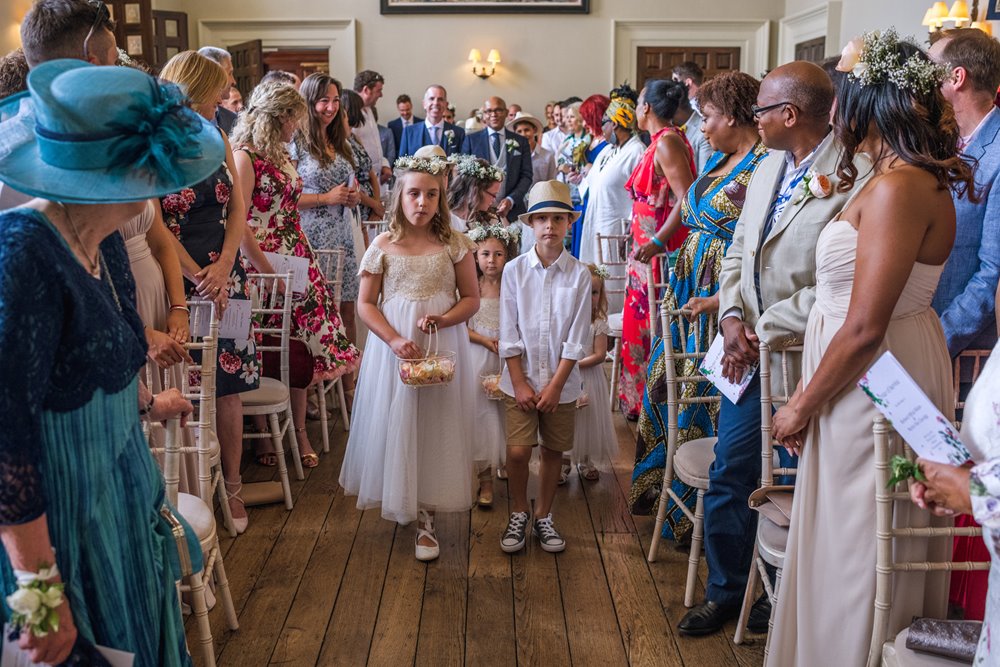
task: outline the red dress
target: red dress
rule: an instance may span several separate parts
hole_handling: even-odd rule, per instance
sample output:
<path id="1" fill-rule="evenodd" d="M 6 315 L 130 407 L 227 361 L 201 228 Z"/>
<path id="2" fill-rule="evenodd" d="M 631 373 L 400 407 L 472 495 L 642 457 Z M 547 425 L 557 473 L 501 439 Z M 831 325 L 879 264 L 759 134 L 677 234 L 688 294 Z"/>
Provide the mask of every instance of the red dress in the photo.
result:
<path id="1" fill-rule="evenodd" d="M 619 398 L 622 411 L 626 416 L 637 418 L 640 411 L 645 384 L 646 367 L 651 344 L 649 321 L 649 306 L 646 276 L 646 264 L 637 261 L 631 252 L 627 261 L 627 283 L 624 301 L 621 372 L 619 387 Z M 666 132 L 675 132 L 686 145 L 689 164 L 692 174 L 696 174 L 692 151 L 684 133 L 675 127 L 665 127 L 652 136 L 650 144 L 625 186 L 633 198 L 631 229 L 634 251 L 649 241 L 653 234 L 659 230 L 677 202 L 665 177 L 656 173 L 655 154 L 658 141 Z M 687 227 L 682 224 L 667 242 L 667 250 L 672 251 L 680 247 L 688 233 Z"/>

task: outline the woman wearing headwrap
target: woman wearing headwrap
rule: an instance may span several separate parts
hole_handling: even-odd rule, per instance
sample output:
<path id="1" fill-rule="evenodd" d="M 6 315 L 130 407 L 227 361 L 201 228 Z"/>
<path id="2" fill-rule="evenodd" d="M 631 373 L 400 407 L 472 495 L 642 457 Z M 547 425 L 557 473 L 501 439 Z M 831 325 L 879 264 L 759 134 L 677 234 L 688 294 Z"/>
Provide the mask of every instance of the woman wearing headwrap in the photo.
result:
<path id="1" fill-rule="evenodd" d="M 588 175 L 589 200 L 583 221 L 580 260 L 586 263 L 598 263 L 596 235 L 622 234 L 620 220 L 630 218 L 632 199 L 625 187 L 625 183 L 638 164 L 646 148 L 637 136 L 635 106 L 636 92 L 625 84 L 611 92 L 611 101 L 602 120 L 602 132 L 610 147 L 601 153 Z M 618 312 L 622 309 L 621 297 L 617 296 L 618 302 L 609 303 L 609 312 Z M 613 290 L 617 287 L 612 284 L 609 288 Z"/>

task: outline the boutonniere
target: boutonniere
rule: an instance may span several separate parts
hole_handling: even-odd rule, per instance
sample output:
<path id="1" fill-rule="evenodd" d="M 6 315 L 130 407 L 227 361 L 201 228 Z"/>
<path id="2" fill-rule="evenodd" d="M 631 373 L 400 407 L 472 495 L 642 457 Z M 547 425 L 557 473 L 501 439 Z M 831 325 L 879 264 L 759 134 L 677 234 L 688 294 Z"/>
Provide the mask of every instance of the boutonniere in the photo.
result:
<path id="1" fill-rule="evenodd" d="M 820 174 L 811 169 L 803 176 L 798 197 L 794 200 L 793 204 L 798 204 L 806 201 L 811 198 L 823 199 L 828 197 L 832 194 L 833 190 L 832 182 L 828 176 L 824 174 Z"/>
<path id="2" fill-rule="evenodd" d="M 448 147 L 454 147 L 454 139 L 455 135 L 454 131 L 449 129 L 444 132 L 445 136 L 447 140 Z"/>
<path id="3" fill-rule="evenodd" d="M 505 143 L 506 147 L 508 153 L 516 153 L 518 148 L 518 144 L 516 140 L 510 139 L 506 139 Z"/>

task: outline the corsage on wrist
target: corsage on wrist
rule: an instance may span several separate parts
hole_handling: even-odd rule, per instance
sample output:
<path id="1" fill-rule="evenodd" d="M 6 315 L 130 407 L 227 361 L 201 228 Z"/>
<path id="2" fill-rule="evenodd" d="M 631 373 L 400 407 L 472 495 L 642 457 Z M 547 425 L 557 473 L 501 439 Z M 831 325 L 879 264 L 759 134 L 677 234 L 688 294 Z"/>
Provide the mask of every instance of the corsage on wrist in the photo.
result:
<path id="1" fill-rule="evenodd" d="M 55 581 L 59 576 L 57 565 L 50 566 L 42 565 L 37 573 L 17 570 L 13 571 L 17 581 L 17 590 L 5 599 L 12 612 L 10 622 L 17 629 L 28 629 L 35 637 L 45 637 L 48 633 L 59 631 L 59 617 L 57 609 L 64 601 L 64 583 Z"/>

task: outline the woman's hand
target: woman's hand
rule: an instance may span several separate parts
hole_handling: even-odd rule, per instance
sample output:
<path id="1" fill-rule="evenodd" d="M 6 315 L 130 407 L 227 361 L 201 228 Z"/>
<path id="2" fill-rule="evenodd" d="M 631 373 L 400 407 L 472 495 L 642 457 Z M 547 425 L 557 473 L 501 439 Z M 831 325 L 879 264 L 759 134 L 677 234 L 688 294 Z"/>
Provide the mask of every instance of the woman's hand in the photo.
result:
<path id="1" fill-rule="evenodd" d="M 68 601 L 64 596 L 64 601 L 56 610 L 59 617 L 59 629 L 48 633 L 43 637 L 38 637 L 26 630 L 22 631 L 18 644 L 21 649 L 27 652 L 32 662 L 53 665 L 61 664 L 67 660 L 75 644 L 78 635 Z"/>
<path id="2" fill-rule="evenodd" d="M 970 491 L 970 468 L 933 462 L 918 457 L 917 463 L 927 481 L 911 483 L 911 500 L 921 508 L 928 509 L 938 515 L 972 514 Z"/>
<path id="3" fill-rule="evenodd" d="M 719 296 L 717 294 L 709 297 L 693 297 L 689 299 L 682 310 L 683 310 L 688 320 L 693 321 L 702 314 L 716 313 L 719 309 Z"/>
<path id="4" fill-rule="evenodd" d="M 423 333 L 428 334 L 430 333 L 432 329 L 440 329 L 445 328 L 449 325 L 445 323 L 444 315 L 427 315 L 418 320 L 417 326 Z"/>
<path id="5" fill-rule="evenodd" d="M 187 343 L 189 339 L 189 312 L 179 309 L 171 309 L 168 314 L 167 319 L 167 332 L 177 343 L 182 344 Z"/>
<path id="6" fill-rule="evenodd" d="M 152 360 L 163 370 L 183 361 L 192 362 L 192 360 L 186 349 L 171 335 L 147 327 L 145 331 L 148 347 L 147 355 Z"/>
<path id="7" fill-rule="evenodd" d="M 356 188 L 348 190 L 346 205 L 347 207 L 352 208 L 356 207 L 360 203 L 361 195 L 359 189 Z"/>
<path id="8" fill-rule="evenodd" d="M 214 300 L 222 293 L 228 293 L 232 263 L 218 260 L 203 268 L 195 274 L 196 290 L 203 298 Z"/>
<path id="9" fill-rule="evenodd" d="M 641 245 L 634 255 L 636 260 L 643 263 L 648 263 L 651 259 L 653 257 L 664 252 L 664 248 L 651 241 Z"/>
<path id="10" fill-rule="evenodd" d="M 792 454 L 798 456 L 804 443 L 804 432 L 809 420 L 809 416 L 802 413 L 794 399 L 777 411 L 772 420 L 772 436 L 778 441 Z"/>
<path id="11" fill-rule="evenodd" d="M 189 415 L 193 412 L 193 404 L 184 397 L 178 388 L 170 388 L 154 396 L 153 403 L 148 416 L 151 421 L 158 421 L 165 424 L 168 419 L 179 417 L 181 426 L 185 426 Z"/>
<path id="12" fill-rule="evenodd" d="M 401 336 L 390 341 L 390 347 L 396 356 L 401 359 L 408 360 L 422 359 L 424 356 L 423 350 L 412 341 Z"/>
<path id="13" fill-rule="evenodd" d="M 567 181 L 575 185 L 579 185 L 583 180 L 584 174 L 579 171 L 573 170 L 567 176 Z"/>

